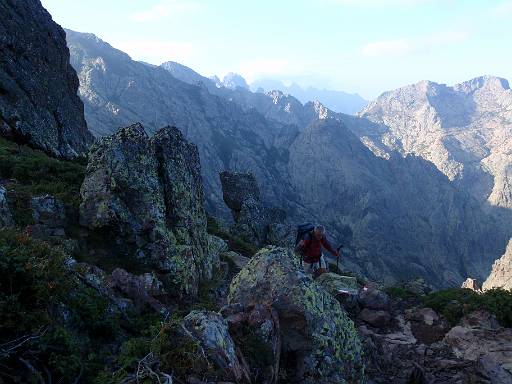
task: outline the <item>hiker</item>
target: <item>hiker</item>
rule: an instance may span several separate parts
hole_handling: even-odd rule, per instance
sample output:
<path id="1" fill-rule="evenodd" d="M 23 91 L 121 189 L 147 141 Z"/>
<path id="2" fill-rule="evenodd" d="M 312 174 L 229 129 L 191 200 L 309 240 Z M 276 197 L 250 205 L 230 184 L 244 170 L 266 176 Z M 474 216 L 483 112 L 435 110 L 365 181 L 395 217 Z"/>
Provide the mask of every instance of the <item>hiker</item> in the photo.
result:
<path id="1" fill-rule="evenodd" d="M 322 246 L 326 249 L 334 256 L 339 257 L 339 251 L 333 248 L 327 239 L 325 233 L 326 232 L 324 226 L 320 225 L 316 225 L 312 230 L 306 233 L 298 243 L 295 250 L 302 255 L 303 266 L 306 273 L 314 273 L 319 275 L 323 273 L 327 272 L 327 266 L 322 250 Z"/>

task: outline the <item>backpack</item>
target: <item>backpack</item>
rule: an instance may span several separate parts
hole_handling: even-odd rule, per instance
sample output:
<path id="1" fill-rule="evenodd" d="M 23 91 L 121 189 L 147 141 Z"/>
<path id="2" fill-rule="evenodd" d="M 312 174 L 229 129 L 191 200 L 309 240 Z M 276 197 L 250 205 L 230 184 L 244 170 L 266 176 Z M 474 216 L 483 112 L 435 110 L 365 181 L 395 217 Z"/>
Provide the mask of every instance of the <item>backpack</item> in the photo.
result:
<path id="1" fill-rule="evenodd" d="M 309 233 L 314 230 L 315 226 L 314 224 L 310 223 L 305 223 L 297 226 L 297 234 L 296 239 L 295 246 L 297 246 L 299 242 L 305 238 L 305 235 Z"/>

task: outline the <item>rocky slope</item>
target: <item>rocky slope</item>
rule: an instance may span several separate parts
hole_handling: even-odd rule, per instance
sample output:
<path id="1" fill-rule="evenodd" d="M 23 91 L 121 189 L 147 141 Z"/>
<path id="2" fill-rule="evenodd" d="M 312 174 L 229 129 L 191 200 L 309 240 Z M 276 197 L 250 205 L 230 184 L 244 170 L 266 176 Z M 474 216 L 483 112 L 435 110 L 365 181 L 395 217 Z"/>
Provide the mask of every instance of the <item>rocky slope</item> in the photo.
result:
<path id="1" fill-rule="evenodd" d="M 162 68 L 154 68 L 131 60 L 128 56 L 91 35 L 68 31 L 68 44 L 81 82 L 80 91 L 89 125 L 97 135 L 103 135 L 135 120 L 141 120 L 151 134 L 159 125 L 178 124 L 188 139 L 199 147 L 208 212 L 229 217 L 229 213 L 223 203 L 218 172 L 227 170 L 253 173 L 261 189 L 261 198 L 267 205 L 282 208 L 290 221 L 317 221 L 325 223 L 331 230 L 336 242 L 341 241 L 346 245 L 345 265 L 373 278 L 399 279 L 412 273 L 419 276 L 435 276 L 435 285 L 460 284 L 467 275 L 482 278 L 487 275 L 493 260 L 502 253 L 510 231 L 500 227 L 464 192 L 457 191 L 445 176 L 421 158 L 401 158 L 382 151 L 383 157 L 376 156 L 353 133 L 365 130 L 380 132 L 381 126 L 366 119 L 337 114 L 318 103 L 301 104 L 297 99 L 279 92 L 253 93 L 241 87 L 231 90 L 224 87 L 218 88 L 206 81 L 197 86 L 196 75 L 181 68 L 179 73 L 187 72 L 189 84 L 179 80 Z"/>
<path id="2" fill-rule="evenodd" d="M 477 78 L 452 86 L 425 81 L 384 93 L 359 113 L 359 115 L 381 125 L 378 132 L 365 129 L 357 133 L 361 137 L 365 137 L 372 145 L 386 152 L 397 151 L 403 154 L 414 154 L 432 162 L 457 185 L 462 189 L 468 191 L 479 200 L 499 207 L 512 208 L 512 158 L 510 152 L 512 144 L 512 92 L 506 79 L 487 76 Z"/>
<path id="3" fill-rule="evenodd" d="M 127 126 L 139 120 L 151 135 L 161 126 L 170 125 L 178 126 L 189 140 L 197 144 L 201 157 L 202 173 L 206 191 L 207 207 L 210 212 L 223 213 L 227 216 L 228 212 L 222 203 L 222 196 L 218 172 L 224 169 L 253 169 L 258 179 L 265 180 L 262 188 L 265 195 L 277 200 L 276 193 L 282 193 L 276 186 L 277 163 L 271 163 L 267 160 L 278 155 L 271 147 L 271 143 L 285 128 L 283 124 L 270 122 L 253 110 L 246 112 L 237 105 L 209 93 L 206 88 L 190 85 L 175 78 L 166 70 L 160 67 L 154 68 L 132 60 L 124 53 L 113 48 L 93 35 L 74 32 L 67 30 L 67 38 L 72 58 L 72 64 L 77 70 L 80 80 L 80 95 L 84 101 L 86 117 L 91 131 L 98 136 L 110 134 L 120 126 Z"/>
<path id="4" fill-rule="evenodd" d="M 487 278 L 482 285 L 482 289 L 486 290 L 494 288 L 501 288 L 509 290 L 512 290 L 512 238 L 509 242 L 505 252 L 502 257 L 496 260 L 492 266 L 492 270 L 490 274 Z"/>
<path id="5" fill-rule="evenodd" d="M 433 165 L 417 157 L 411 156 L 404 158 L 394 156 L 387 160 L 371 155 L 370 151 L 346 127 L 331 119 L 319 121 L 307 127 L 291 144 L 288 168 L 289 176 L 295 192 L 300 196 L 304 208 L 314 220 L 328 223 L 345 246 L 345 265 L 374 279 L 379 279 L 378 275 L 406 279 L 412 275 L 426 277 L 436 285 L 459 285 L 466 276 L 460 274 L 462 270 L 474 271 L 474 276 L 481 279 L 489 269 L 494 255 L 503 251 L 510 228 L 503 228 L 465 193 L 454 187 L 444 175 L 437 171 Z"/>
<path id="6" fill-rule="evenodd" d="M 0 69 L 0 134 L 20 142 L 26 143 L 59 157 L 74 158 L 85 153 L 94 138 L 88 130 L 83 114 L 83 103 L 77 95 L 78 80 L 75 72 L 69 63 L 69 52 L 66 46 L 65 34 L 61 27 L 52 20 L 50 14 L 44 9 L 39 1 L 7 0 L 0 3 L 0 50 L 2 54 Z"/>

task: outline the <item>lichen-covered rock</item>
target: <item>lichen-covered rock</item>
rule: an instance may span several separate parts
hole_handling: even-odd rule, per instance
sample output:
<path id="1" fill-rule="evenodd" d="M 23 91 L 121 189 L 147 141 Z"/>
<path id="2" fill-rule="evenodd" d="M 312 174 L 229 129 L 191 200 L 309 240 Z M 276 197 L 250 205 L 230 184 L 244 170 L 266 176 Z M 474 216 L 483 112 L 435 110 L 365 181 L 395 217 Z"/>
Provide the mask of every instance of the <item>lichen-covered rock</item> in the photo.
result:
<path id="1" fill-rule="evenodd" d="M 36 238 L 45 239 L 61 238 L 65 236 L 65 232 L 64 228 L 66 224 L 65 208 L 63 202 L 52 196 L 47 194 L 46 195 L 35 197 L 31 199 L 32 215 L 33 215 L 34 223 L 31 227 L 31 235 Z"/>
<path id="2" fill-rule="evenodd" d="M 257 244 L 263 244 L 265 240 L 268 223 L 268 218 L 260 200 L 260 191 L 253 173 L 245 173 L 224 171 L 220 173 L 220 178 L 222 186 L 224 200 L 227 206 L 231 209 L 235 223 L 232 231 L 237 235 L 249 242 Z"/>
<path id="3" fill-rule="evenodd" d="M 231 230 L 238 236 L 251 243 L 259 245 L 263 245 L 271 242 L 269 238 L 270 228 L 273 225 L 272 243 L 281 244 L 287 239 L 278 238 L 286 233 L 285 228 L 276 227 L 275 224 L 282 224 L 286 217 L 286 213 L 282 209 L 265 207 L 261 201 L 259 188 L 253 173 L 247 173 L 224 171 L 220 173 L 224 202 L 231 209 L 235 223 Z"/>
<path id="4" fill-rule="evenodd" d="M 344 276 L 333 273 L 322 273 L 315 281 L 322 286 L 326 291 L 330 293 L 334 296 L 336 296 L 342 291 L 352 293 L 357 293 L 359 288 L 356 277 L 351 276 Z"/>
<path id="5" fill-rule="evenodd" d="M 236 216 L 243 208 L 244 203 L 249 200 L 253 200 L 257 204 L 261 204 L 259 187 L 253 173 L 246 173 L 225 171 L 220 173 L 220 178 L 222 185 L 223 193 L 223 197 L 226 204 L 233 212 L 236 220 Z"/>
<path id="6" fill-rule="evenodd" d="M 12 226 L 14 225 L 14 220 L 8 205 L 7 198 L 7 192 L 5 188 L 0 184 L 0 228 Z"/>
<path id="7" fill-rule="evenodd" d="M 247 307 L 239 304 L 234 304 L 222 308 L 221 313 L 226 319 L 229 325 L 229 330 L 235 342 L 240 349 L 250 369 L 251 377 L 252 381 L 256 383 L 269 384 L 275 384 L 279 382 L 279 373 L 281 349 L 282 344 L 278 313 L 272 306 L 259 304 Z"/>
<path id="8" fill-rule="evenodd" d="M 510 290 L 512 289 L 512 239 L 510 239 L 505 252 L 503 256 L 495 261 L 492 267 L 492 271 L 488 277 L 482 285 L 482 290 L 488 290 L 494 288 L 500 288 Z"/>
<path id="9" fill-rule="evenodd" d="M 361 353 L 361 346 L 352 321 L 348 317 L 338 302 L 310 278 L 301 271 L 298 258 L 290 249 L 269 247 L 258 252 L 232 281 L 228 298 L 229 303 L 242 303 L 245 307 L 254 304 L 270 304 L 278 311 L 282 336 L 282 370 L 291 382 L 314 383 L 360 383 L 364 381 L 364 366 Z"/>
<path id="10" fill-rule="evenodd" d="M 85 179 L 81 187 L 80 224 L 108 238 L 119 247 L 117 252 L 139 260 L 151 270 L 155 269 L 167 278 L 163 279 L 184 293 L 196 294 L 199 281 L 211 278 L 213 269 L 217 261 L 209 257 L 206 227 L 206 217 L 203 205 L 203 193 L 197 149 L 186 141 L 178 129 L 169 127 L 162 128 L 150 140 L 141 124 L 134 124 L 98 141 L 91 149 Z"/>
<path id="11" fill-rule="evenodd" d="M 221 254 L 221 256 L 225 259 L 227 259 L 239 269 L 241 269 L 246 266 L 250 259 L 250 258 L 241 255 L 233 251 L 226 251 Z"/>
<path id="12" fill-rule="evenodd" d="M 199 344 L 207 358 L 215 363 L 217 367 L 223 373 L 222 377 L 223 381 L 251 382 L 248 369 L 244 361 L 240 361 L 235 344 L 229 332 L 227 321 L 222 316 L 215 312 L 205 311 L 192 311 L 183 319 L 183 327 L 187 335 Z"/>
<path id="13" fill-rule="evenodd" d="M 85 153 L 88 147 L 93 141 L 93 137 L 87 128 L 83 110 L 83 103 L 77 95 L 78 85 L 78 78 L 70 63 L 70 58 L 63 29 L 53 21 L 50 15 L 42 6 L 39 0 L 9 0 L 0 2 L 0 50 L 2 57 L 0 64 L 0 135 L 35 146 L 55 156 L 67 158 L 74 158 Z"/>

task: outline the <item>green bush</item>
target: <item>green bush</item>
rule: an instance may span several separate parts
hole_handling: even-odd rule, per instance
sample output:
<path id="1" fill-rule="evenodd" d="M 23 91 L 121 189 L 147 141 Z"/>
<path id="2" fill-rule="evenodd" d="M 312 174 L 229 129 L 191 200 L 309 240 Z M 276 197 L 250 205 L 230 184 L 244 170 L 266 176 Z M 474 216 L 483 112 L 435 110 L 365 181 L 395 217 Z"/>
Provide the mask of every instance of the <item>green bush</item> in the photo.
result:
<path id="1" fill-rule="evenodd" d="M 120 333 L 120 323 L 118 313 L 109 306 L 106 298 L 100 296 L 98 292 L 81 284 L 65 266 L 66 254 L 61 248 L 32 238 L 26 234 L 14 229 L 1 229 L 0 234 L 0 346 L 20 344 L 16 340 L 25 341 L 17 347 L 9 350 L 0 347 L 0 365 L 10 368 L 6 371 L 0 371 L 0 382 L 4 373 L 25 372 L 22 382 L 38 381 L 38 374 L 45 375 L 45 370 L 49 371 L 56 382 L 72 382 L 80 375 L 85 382 L 96 374 L 99 366 L 104 366 L 108 353 L 108 343 L 115 343 Z M 21 361 L 29 363 L 35 370 L 32 374 Z"/>
<path id="2" fill-rule="evenodd" d="M 50 194 L 63 201 L 70 210 L 76 212 L 78 211 L 80 187 L 85 175 L 85 168 L 84 161 L 71 161 L 61 160 L 50 157 L 41 151 L 0 138 L 0 179 L 11 180 L 6 184 L 13 207 L 15 219 L 19 225 L 31 224 L 30 198 L 37 195 Z"/>
<path id="3" fill-rule="evenodd" d="M 385 288 L 385 292 L 391 297 L 404 299 L 417 298 L 420 296 L 418 294 L 404 287 L 398 286 L 393 286 Z"/>
<path id="4" fill-rule="evenodd" d="M 464 315 L 476 310 L 486 310 L 495 315 L 501 325 L 507 327 L 512 327 L 512 292 L 501 289 L 493 289 L 480 294 L 470 289 L 454 288 L 431 293 L 423 298 L 423 304 L 434 309 L 448 320 L 452 326 L 457 324 Z"/>

